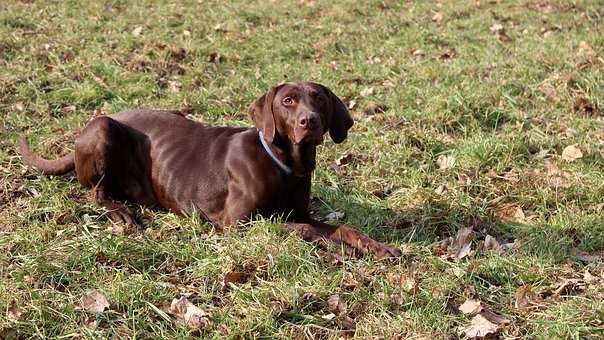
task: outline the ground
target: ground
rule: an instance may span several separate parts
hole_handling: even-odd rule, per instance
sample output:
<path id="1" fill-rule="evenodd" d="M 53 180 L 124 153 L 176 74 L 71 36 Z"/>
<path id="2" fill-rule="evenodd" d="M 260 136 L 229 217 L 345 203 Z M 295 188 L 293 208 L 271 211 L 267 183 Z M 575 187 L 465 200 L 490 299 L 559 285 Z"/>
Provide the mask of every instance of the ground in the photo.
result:
<path id="1" fill-rule="evenodd" d="M 449 338 L 479 335 L 537 338 L 596 338 L 604 335 L 604 265 L 604 157 L 604 7 L 601 1 L 241 1 L 7 1 L 0 2 L 0 337 L 188 337 L 326 337 L 355 336 Z M 27 136 L 36 151 L 50 158 L 73 150 L 74 134 L 93 117 L 135 108 L 181 109 L 193 119 L 213 124 L 250 126 L 246 107 L 272 85 L 286 80 L 312 80 L 327 85 L 347 103 L 356 121 L 345 144 L 329 142 L 320 147 L 313 185 L 313 214 L 319 218 L 334 217 L 404 251 L 402 258 L 390 261 L 338 256 L 338 249 L 323 250 L 284 232 L 280 217 L 261 217 L 235 231 L 219 232 L 195 216 L 182 216 L 135 207 L 143 225 L 134 229 L 112 224 L 72 175 L 51 178 L 23 166 L 14 146 L 19 136 Z"/>

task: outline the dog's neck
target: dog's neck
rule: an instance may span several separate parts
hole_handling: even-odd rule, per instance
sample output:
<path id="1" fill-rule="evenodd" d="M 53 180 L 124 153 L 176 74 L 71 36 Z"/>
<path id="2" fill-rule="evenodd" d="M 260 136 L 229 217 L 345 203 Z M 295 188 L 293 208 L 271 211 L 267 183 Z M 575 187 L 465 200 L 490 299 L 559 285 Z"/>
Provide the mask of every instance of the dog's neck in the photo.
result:
<path id="1" fill-rule="evenodd" d="M 277 134 L 273 140 L 273 142 L 268 144 L 269 148 L 278 159 L 280 161 L 289 167 L 293 176 L 300 177 L 310 176 L 316 165 L 316 145 L 312 143 L 295 144 Z"/>

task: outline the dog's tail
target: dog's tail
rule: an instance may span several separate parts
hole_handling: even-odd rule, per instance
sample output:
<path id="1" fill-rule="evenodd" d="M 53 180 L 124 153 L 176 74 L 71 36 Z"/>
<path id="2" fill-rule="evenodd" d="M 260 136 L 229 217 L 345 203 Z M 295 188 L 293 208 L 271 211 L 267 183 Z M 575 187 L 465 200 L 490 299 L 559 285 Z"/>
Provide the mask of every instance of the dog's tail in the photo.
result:
<path id="1" fill-rule="evenodd" d="M 22 137 L 19 142 L 19 151 L 22 157 L 24 164 L 31 166 L 40 170 L 45 174 L 50 175 L 61 175 L 67 173 L 75 168 L 74 158 L 74 154 L 73 152 L 56 160 L 47 160 L 37 155 L 32 152 L 26 138 Z"/>

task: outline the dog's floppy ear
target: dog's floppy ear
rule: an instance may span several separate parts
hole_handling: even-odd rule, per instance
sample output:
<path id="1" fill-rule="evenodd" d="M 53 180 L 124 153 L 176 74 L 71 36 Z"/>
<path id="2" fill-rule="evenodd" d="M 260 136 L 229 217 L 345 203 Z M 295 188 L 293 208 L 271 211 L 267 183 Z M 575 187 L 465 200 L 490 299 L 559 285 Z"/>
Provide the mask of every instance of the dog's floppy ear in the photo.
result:
<path id="1" fill-rule="evenodd" d="M 328 87 L 314 83 L 318 86 L 325 92 L 328 98 L 330 109 L 328 120 L 329 133 L 332 139 L 336 143 L 342 143 L 347 137 L 348 130 L 351 128 L 354 122 L 345 105 Z"/>
<path id="2" fill-rule="evenodd" d="M 266 93 L 259 97 L 250 107 L 248 111 L 248 114 L 252 120 L 255 127 L 263 132 L 265 139 L 268 143 L 272 143 L 275 135 L 275 122 L 272 104 L 276 93 L 283 84 L 271 88 L 267 93 Z"/>

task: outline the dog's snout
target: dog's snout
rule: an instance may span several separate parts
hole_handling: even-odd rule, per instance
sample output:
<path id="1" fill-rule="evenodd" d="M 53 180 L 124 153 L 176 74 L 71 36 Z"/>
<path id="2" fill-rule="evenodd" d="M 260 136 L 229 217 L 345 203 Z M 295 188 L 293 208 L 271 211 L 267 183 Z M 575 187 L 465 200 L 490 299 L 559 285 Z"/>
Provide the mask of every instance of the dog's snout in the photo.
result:
<path id="1" fill-rule="evenodd" d="M 314 112 L 310 112 L 302 114 L 299 120 L 299 124 L 301 127 L 310 129 L 314 128 L 318 121 L 319 117 L 318 113 Z"/>

